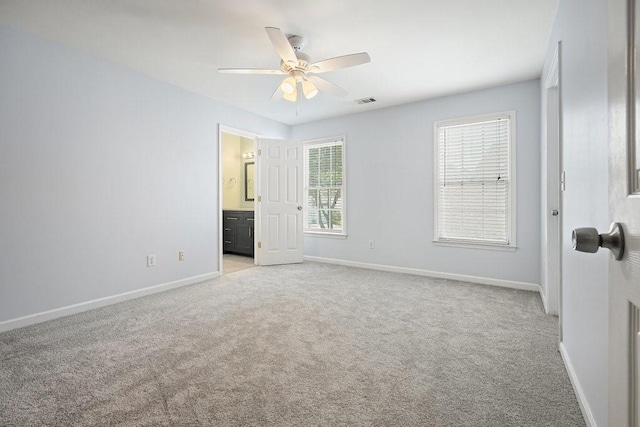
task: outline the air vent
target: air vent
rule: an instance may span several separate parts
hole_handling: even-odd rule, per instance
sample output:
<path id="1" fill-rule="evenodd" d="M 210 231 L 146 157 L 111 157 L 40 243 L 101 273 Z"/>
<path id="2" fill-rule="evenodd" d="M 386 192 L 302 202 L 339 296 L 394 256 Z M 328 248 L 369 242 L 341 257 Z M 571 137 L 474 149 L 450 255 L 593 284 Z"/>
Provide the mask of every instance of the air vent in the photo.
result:
<path id="1" fill-rule="evenodd" d="M 358 99 L 354 101 L 355 103 L 360 104 L 366 104 L 376 102 L 376 99 L 372 97 L 368 97 L 366 98 Z"/>

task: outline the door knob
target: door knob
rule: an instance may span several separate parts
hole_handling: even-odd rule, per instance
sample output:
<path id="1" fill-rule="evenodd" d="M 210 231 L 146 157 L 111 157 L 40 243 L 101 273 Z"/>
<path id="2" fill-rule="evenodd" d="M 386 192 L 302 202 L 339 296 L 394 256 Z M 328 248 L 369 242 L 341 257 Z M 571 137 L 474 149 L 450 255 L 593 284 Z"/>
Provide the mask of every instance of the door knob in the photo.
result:
<path id="1" fill-rule="evenodd" d="M 302 206 L 298 206 L 297 209 L 297 210 L 301 211 L 303 209 Z"/>
<path id="2" fill-rule="evenodd" d="M 559 211 L 556 209 L 555 209 L 551 211 L 552 216 L 557 216 L 559 215 Z"/>
<path id="3" fill-rule="evenodd" d="M 599 234 L 597 229 L 589 227 L 574 229 L 572 235 L 573 249 L 581 252 L 594 253 L 598 251 L 599 247 L 605 247 L 611 251 L 611 256 L 616 260 L 621 260 L 624 253 L 624 233 L 620 223 L 614 222 L 611 226 L 609 232 L 604 234 Z"/>

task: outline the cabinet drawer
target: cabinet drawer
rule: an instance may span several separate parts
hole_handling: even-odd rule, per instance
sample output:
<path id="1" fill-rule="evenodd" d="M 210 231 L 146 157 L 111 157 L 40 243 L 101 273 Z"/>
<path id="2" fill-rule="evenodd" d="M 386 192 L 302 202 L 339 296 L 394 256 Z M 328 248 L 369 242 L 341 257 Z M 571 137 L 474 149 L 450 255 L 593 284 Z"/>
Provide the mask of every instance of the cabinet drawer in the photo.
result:
<path id="1" fill-rule="evenodd" d="M 246 225 L 253 226 L 254 220 L 254 211 L 223 211 L 223 223 L 225 228 L 231 228 L 236 225 L 242 224 Z"/>
<path id="2" fill-rule="evenodd" d="M 225 225 L 232 226 L 240 222 L 244 221 L 244 217 L 241 213 L 229 212 L 225 212 L 223 215 L 223 222 Z"/>

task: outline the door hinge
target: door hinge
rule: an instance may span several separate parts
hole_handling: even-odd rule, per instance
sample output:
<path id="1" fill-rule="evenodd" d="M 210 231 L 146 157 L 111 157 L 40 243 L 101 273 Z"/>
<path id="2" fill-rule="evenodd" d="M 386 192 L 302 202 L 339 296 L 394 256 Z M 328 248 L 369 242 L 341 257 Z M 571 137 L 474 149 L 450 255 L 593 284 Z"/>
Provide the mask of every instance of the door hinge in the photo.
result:
<path id="1" fill-rule="evenodd" d="M 262 156 L 261 155 L 262 150 L 260 148 L 258 151 L 258 156 Z"/>
<path id="2" fill-rule="evenodd" d="M 260 202 L 261 202 L 261 196 L 258 196 L 257 201 Z"/>
<path id="3" fill-rule="evenodd" d="M 259 250 L 262 246 L 261 242 L 258 242 L 257 245 L 257 246 Z"/>

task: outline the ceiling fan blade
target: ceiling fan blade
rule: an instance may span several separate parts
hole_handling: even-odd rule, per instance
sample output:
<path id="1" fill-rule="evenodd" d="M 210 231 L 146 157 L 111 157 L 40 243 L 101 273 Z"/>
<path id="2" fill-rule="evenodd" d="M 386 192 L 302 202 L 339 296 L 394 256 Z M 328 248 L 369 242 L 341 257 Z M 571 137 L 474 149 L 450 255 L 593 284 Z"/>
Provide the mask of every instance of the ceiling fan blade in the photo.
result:
<path id="1" fill-rule="evenodd" d="M 286 37 L 279 28 L 271 27 L 264 27 L 271 41 L 279 55 L 285 63 L 293 67 L 294 67 L 299 63 L 294 50 Z"/>
<path id="2" fill-rule="evenodd" d="M 220 73 L 243 74 L 272 74 L 279 75 L 286 74 L 283 70 L 269 69 L 245 68 L 219 68 L 218 71 Z"/>
<path id="3" fill-rule="evenodd" d="M 280 85 L 279 83 L 276 89 L 273 93 L 270 99 L 272 101 L 276 101 L 282 98 L 284 93 L 283 92 L 281 89 Z"/>
<path id="4" fill-rule="evenodd" d="M 322 78 L 315 76 L 307 76 L 306 79 L 315 85 L 318 89 L 339 97 L 345 97 L 348 93 L 346 90 Z"/>
<path id="5" fill-rule="evenodd" d="M 322 73 L 341 69 L 363 64 L 370 62 L 370 56 L 365 52 L 341 56 L 323 60 L 312 64 L 309 67 L 309 72 L 314 73 Z"/>

